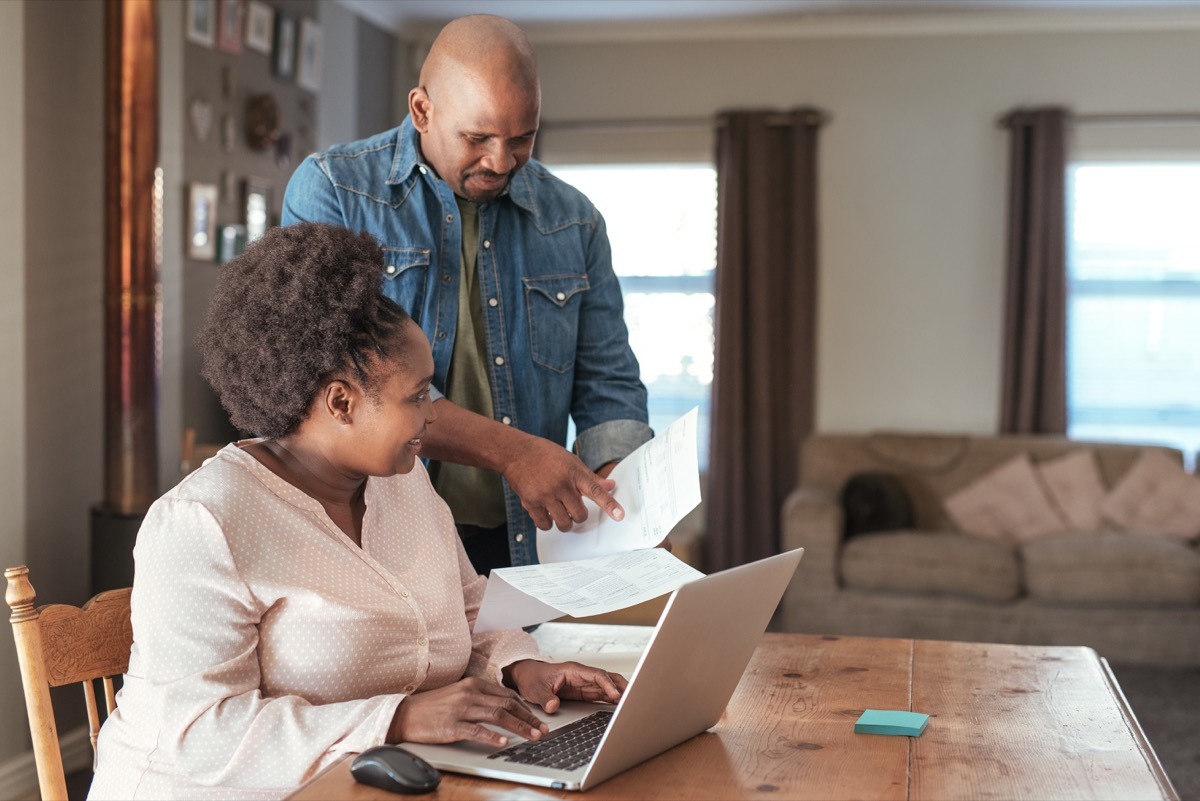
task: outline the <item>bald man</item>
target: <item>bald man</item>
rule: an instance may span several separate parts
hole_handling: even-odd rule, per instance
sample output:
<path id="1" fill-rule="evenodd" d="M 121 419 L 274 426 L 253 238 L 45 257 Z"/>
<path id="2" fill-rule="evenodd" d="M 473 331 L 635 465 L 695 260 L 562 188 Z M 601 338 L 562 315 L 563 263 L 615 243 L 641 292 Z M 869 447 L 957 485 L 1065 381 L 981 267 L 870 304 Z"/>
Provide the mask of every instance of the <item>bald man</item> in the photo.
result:
<path id="1" fill-rule="evenodd" d="M 473 15 L 450 22 L 435 39 L 408 100 L 408 116 L 398 128 L 307 157 L 291 178 L 284 197 L 283 224 L 304 221 L 330 222 L 375 235 L 386 248 L 385 291 L 420 323 L 434 348 L 436 420 L 420 443 L 435 486 L 449 504 L 471 561 L 482 575 L 495 567 L 536 563 L 536 531 L 555 524 L 564 531 L 587 518 L 585 496 L 618 521 L 623 515 L 607 476 L 615 463 L 650 438 L 645 391 L 623 319 L 623 303 L 603 218 L 583 194 L 558 179 L 531 156 L 540 116 L 540 86 L 534 52 L 524 33 L 512 22 L 490 15 Z M 565 448 L 570 418 L 578 430 L 572 452 Z"/>

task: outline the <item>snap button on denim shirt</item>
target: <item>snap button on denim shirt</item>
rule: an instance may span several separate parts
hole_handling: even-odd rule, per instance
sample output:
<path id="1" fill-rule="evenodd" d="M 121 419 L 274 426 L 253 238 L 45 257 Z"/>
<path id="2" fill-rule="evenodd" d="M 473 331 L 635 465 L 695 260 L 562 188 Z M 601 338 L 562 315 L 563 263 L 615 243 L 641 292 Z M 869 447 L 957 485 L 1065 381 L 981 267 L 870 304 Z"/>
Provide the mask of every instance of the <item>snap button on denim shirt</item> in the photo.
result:
<path id="1" fill-rule="evenodd" d="M 533 159 L 513 176 L 505 196 L 480 207 L 478 265 L 495 419 L 563 445 L 571 417 L 578 432 L 574 448 L 586 465 L 592 469 L 625 456 L 652 436 L 638 363 L 628 343 L 620 287 L 611 265 L 611 250 L 602 216 L 582 193 L 558 179 Z M 309 221 L 335 223 L 376 236 L 385 250 L 384 292 L 414 316 L 431 343 L 435 365 L 434 388 L 444 389 L 456 334 L 462 232 L 452 189 L 421 162 L 416 131 L 408 117 L 399 128 L 308 156 L 292 176 L 284 196 L 282 224 Z M 505 481 L 505 494 L 512 561 L 515 565 L 536 563 L 536 528 Z"/>

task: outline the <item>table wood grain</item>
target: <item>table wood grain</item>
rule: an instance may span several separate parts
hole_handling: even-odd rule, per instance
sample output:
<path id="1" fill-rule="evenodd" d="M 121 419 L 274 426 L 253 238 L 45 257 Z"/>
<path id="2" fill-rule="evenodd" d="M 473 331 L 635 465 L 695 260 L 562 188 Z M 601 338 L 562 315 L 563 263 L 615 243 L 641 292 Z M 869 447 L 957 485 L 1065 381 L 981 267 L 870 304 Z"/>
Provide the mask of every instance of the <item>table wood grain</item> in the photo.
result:
<path id="1" fill-rule="evenodd" d="M 1178 799 L 1106 664 L 1091 649 L 769 633 L 762 640 L 724 716 L 714 729 L 581 794 L 446 774 L 433 799 L 721 799 L 1042 799 Z M 591 650 L 620 659 L 643 648 L 650 631 L 644 627 L 567 624 L 544 624 L 537 635 L 545 653 L 572 659 Z M 296 799 L 395 800 L 395 795 L 354 783 L 347 758 L 331 766 L 290 797 Z M 917 738 L 854 734 L 853 723 L 865 708 L 919 711 L 931 715 L 927 730 Z"/>

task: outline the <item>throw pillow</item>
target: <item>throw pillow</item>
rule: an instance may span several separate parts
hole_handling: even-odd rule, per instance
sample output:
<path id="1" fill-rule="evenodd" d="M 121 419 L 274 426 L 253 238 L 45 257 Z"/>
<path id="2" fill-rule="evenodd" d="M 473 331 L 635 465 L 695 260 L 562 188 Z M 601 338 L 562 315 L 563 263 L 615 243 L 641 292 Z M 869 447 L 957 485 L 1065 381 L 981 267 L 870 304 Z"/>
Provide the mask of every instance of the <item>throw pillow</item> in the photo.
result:
<path id="1" fill-rule="evenodd" d="M 1101 503 L 1102 516 L 1123 530 L 1133 534 L 1165 536 L 1186 541 L 1200 535 L 1200 478 L 1186 473 L 1180 463 L 1162 450 L 1147 449 L 1128 470 Z"/>
<path id="2" fill-rule="evenodd" d="M 1036 471 L 1028 455 L 1021 453 L 944 499 L 943 504 L 949 516 L 961 530 L 967 534 L 1006 543 L 1021 543 L 1044 535 L 1066 531 L 1068 526 L 1055 510 L 1038 479 Z"/>
<path id="3" fill-rule="evenodd" d="M 1093 452 L 1089 449 L 1081 449 L 1057 458 L 1038 463 L 1036 467 L 1040 479 L 1050 499 L 1071 530 L 1085 532 L 1096 532 L 1102 528 L 1100 505 L 1104 498 L 1106 490 Z"/>

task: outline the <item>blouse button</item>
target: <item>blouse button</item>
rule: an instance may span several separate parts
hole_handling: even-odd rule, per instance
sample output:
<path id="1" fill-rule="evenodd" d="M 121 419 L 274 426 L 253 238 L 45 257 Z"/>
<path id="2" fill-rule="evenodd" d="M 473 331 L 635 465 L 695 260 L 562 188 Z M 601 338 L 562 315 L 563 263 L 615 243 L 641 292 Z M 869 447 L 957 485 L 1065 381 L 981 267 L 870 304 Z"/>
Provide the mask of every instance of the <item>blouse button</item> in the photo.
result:
<path id="1" fill-rule="evenodd" d="M 514 539 L 518 542 L 523 542 L 524 538 L 524 534 L 517 534 Z"/>
<path id="2" fill-rule="evenodd" d="M 485 239 L 483 242 L 483 247 L 486 249 L 490 249 L 491 244 L 490 241 Z"/>
<path id="3" fill-rule="evenodd" d="M 451 215 L 447 215 L 446 220 L 448 222 L 453 222 L 454 220 L 454 215 L 450 214 Z"/>
<path id="4" fill-rule="evenodd" d="M 494 307 L 498 306 L 498 300 L 495 298 L 490 298 L 488 302 L 488 303 L 490 307 Z"/>
<path id="5" fill-rule="evenodd" d="M 446 339 L 447 335 L 445 331 L 441 331 L 437 332 L 436 337 L 438 340 L 442 340 Z"/>
<path id="6" fill-rule="evenodd" d="M 564 301 L 566 297 L 565 293 L 561 292 L 556 293 L 556 299 L 560 301 Z"/>
<path id="7" fill-rule="evenodd" d="M 404 598 L 408 598 L 409 596 L 409 592 L 407 591 L 402 591 L 401 593 L 401 597 Z"/>
<path id="8" fill-rule="evenodd" d="M 418 167 L 419 172 L 423 175 L 427 174 L 427 170 L 425 166 L 422 165 Z"/>
<path id="9" fill-rule="evenodd" d="M 504 425 L 511 425 L 512 421 L 510 416 L 505 415 L 500 419 Z"/>
<path id="10" fill-rule="evenodd" d="M 415 686 L 410 684 L 404 687 L 404 692 L 407 693 L 411 693 L 416 689 Z"/>
<path id="11" fill-rule="evenodd" d="M 390 264 L 386 266 L 385 271 L 388 275 L 392 275 L 396 274 L 397 270 L 395 265 Z"/>
<path id="12" fill-rule="evenodd" d="M 498 366 L 502 366 L 505 362 L 504 358 L 500 356 L 494 358 L 494 363 Z"/>
<path id="13" fill-rule="evenodd" d="M 423 647 L 427 645 L 427 639 L 422 637 L 418 641 L 418 645 L 422 646 Z"/>

